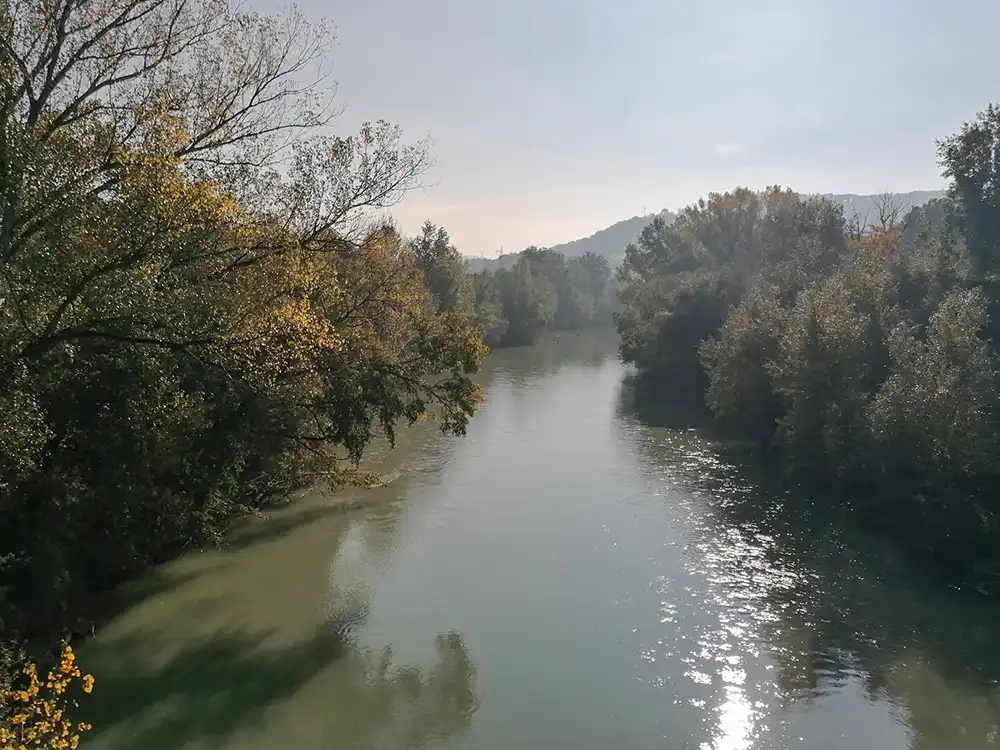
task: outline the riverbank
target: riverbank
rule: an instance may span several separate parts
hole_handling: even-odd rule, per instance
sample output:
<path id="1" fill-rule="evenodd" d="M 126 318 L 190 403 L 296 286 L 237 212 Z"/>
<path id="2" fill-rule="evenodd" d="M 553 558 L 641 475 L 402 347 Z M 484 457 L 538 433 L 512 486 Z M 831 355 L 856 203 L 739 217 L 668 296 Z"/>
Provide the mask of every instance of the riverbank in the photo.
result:
<path id="1" fill-rule="evenodd" d="M 981 484 L 961 486 L 934 486 L 930 484 L 906 484 L 908 477 L 878 476 L 865 483 L 839 484 L 823 481 L 810 482 L 806 476 L 790 473 L 779 450 L 752 441 L 742 432 L 714 418 L 704 401 L 699 383 L 665 383 L 642 373 L 630 375 L 623 384 L 623 397 L 626 408 L 648 423 L 673 430 L 695 430 L 725 448 L 728 458 L 752 473 L 775 493 L 816 498 L 800 508 L 806 515 L 818 503 L 838 508 L 841 522 L 856 526 L 860 531 L 877 533 L 925 569 L 927 576 L 988 598 L 1000 599 L 1000 538 L 983 520 L 984 516 L 975 512 L 976 502 L 948 503 L 955 496 L 988 499 L 990 491 Z M 964 517 L 959 517 L 956 507 L 965 511 Z"/>
<path id="2" fill-rule="evenodd" d="M 79 649 L 79 659 L 98 680 L 85 717 L 95 725 L 87 750 L 260 750 L 291 744 L 300 750 L 321 750 L 334 741 L 346 746 L 496 750 L 536 746 L 605 750 L 609 747 L 856 747 L 945 749 L 983 747 L 1000 719 L 997 605 L 945 587 L 877 534 L 865 532 L 818 496 L 775 486 L 772 476 L 736 460 L 734 447 L 690 426 L 671 428 L 628 408 L 613 342 L 555 341 L 492 355 L 484 369 L 485 400 L 465 439 L 449 439 L 427 424 L 405 435 L 390 459 L 402 473 L 357 512 L 343 513 L 310 494 L 265 522 L 246 524 L 228 547 L 189 554 L 139 577 L 131 599 Z"/>
<path id="3" fill-rule="evenodd" d="M 161 581 L 155 571 L 169 566 L 173 561 L 165 562 L 139 574 L 108 591 L 98 593 L 72 617 L 68 618 L 61 632 L 42 642 L 40 638 L 26 645 L 25 653 L 15 644 L 0 644 L 0 724 L 9 719 L 12 708 L 3 698 L 16 682 L 28 652 L 32 655 L 30 660 L 42 674 L 58 661 L 66 643 L 77 649 L 96 637 L 96 633 L 114 619 L 117 614 L 160 590 Z M 375 465 L 359 476 L 369 483 L 365 486 L 319 489 L 313 489 L 296 493 L 280 502 L 260 508 L 241 507 L 242 515 L 232 521 L 221 549 L 260 542 L 269 538 L 278 538 L 297 525 L 326 516 L 334 516 L 358 511 L 386 498 L 378 493 L 400 477 L 400 471 L 390 468 L 397 463 L 390 458 L 381 462 L 389 467 L 388 473 L 379 474 Z M 86 716 L 86 700 L 82 709 L 79 716 Z M 187 551 L 188 556 L 199 551 Z"/>

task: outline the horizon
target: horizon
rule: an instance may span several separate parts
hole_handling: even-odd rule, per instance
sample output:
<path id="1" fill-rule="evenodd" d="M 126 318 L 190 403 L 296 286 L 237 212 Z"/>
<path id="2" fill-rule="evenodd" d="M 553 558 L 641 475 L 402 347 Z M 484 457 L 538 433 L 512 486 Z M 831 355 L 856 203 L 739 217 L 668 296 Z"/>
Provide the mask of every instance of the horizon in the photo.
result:
<path id="1" fill-rule="evenodd" d="M 500 250 L 559 244 L 589 235 L 652 206 L 684 207 L 713 190 L 781 184 L 803 193 L 870 193 L 944 189 L 934 143 L 952 134 L 991 102 L 1000 55 L 990 35 L 1000 22 L 1000 3 L 970 0 L 956 9 L 914 6 L 895 0 L 873 3 L 768 0 L 750 7 L 732 0 L 668 6 L 644 0 L 607 5 L 591 0 L 462 4 L 454 0 L 429 0 L 418 7 L 400 0 L 372 0 L 331 10 L 318 0 L 302 0 L 303 12 L 312 19 L 327 18 L 337 27 L 337 41 L 329 55 L 343 113 L 334 126 L 346 136 L 365 120 L 384 119 L 399 125 L 409 139 L 433 138 L 434 165 L 418 188 L 390 213 L 403 232 L 415 233 L 425 219 L 446 228 L 462 254 L 494 258 Z M 273 13 L 275 3 L 250 0 L 251 7 Z"/>
<path id="2" fill-rule="evenodd" d="M 667 207 L 653 211 L 649 211 L 622 218 L 608 225 L 600 227 L 580 236 L 555 242 L 548 245 L 540 245 L 536 243 L 514 250 L 507 250 L 502 248 L 492 255 L 471 255 L 457 248 L 462 255 L 469 258 L 495 260 L 502 255 L 518 254 L 528 247 L 550 248 L 586 239 L 600 232 L 618 224 L 640 218 L 651 217 L 659 213 L 667 212 L 676 215 L 698 200 L 698 197 L 679 208 Z M 809 195 L 871 197 L 884 191 L 877 191 L 870 193 L 862 193 L 847 191 L 825 191 L 820 193 L 809 193 Z M 915 193 L 924 193 L 945 192 L 946 185 L 939 188 L 892 191 L 887 191 L 895 195 L 907 195 Z M 737 186 L 725 190 L 712 192 L 725 193 L 744 186 Z M 765 188 L 751 188 L 758 191 Z M 700 197 L 707 197 L 708 193 Z"/>

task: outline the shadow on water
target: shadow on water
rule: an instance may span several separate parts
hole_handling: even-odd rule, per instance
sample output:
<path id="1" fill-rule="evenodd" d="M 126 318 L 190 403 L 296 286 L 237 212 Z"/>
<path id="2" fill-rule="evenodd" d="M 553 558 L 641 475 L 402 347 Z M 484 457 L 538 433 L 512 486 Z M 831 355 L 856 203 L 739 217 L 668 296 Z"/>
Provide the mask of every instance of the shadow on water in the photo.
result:
<path id="1" fill-rule="evenodd" d="M 350 492 L 365 501 L 365 511 L 345 512 L 335 498 L 316 495 L 274 510 L 266 520 L 250 519 L 238 524 L 227 546 L 220 550 L 194 553 L 144 575 L 110 597 L 119 614 L 81 648 L 81 663 L 95 674 L 97 685 L 87 704 L 88 748 L 155 750 L 286 747 L 418 748 L 466 730 L 478 705 L 475 670 L 461 633 L 443 633 L 436 638 L 434 660 L 417 665 L 395 663 L 392 648 L 363 648 L 355 638 L 370 614 L 370 589 L 365 579 L 394 551 L 396 525 L 407 504 L 400 501 L 412 483 L 427 481 L 422 468 L 427 459 L 450 449 L 440 432 L 433 429 L 407 436 L 414 462 L 394 452 L 379 468 L 405 469 L 398 480 L 385 486 Z"/>
<path id="2" fill-rule="evenodd" d="M 127 720 L 130 732 L 120 747 L 166 748 L 179 747 L 192 738 L 215 742 L 259 719 L 260 712 L 276 700 L 289 697 L 345 652 L 346 644 L 343 633 L 335 627 L 326 628 L 300 643 L 266 651 L 261 648 L 274 634 L 247 629 L 215 632 L 209 640 L 186 642 L 175 655 L 151 668 L 149 651 L 170 641 L 169 627 L 155 632 L 138 631 L 116 641 L 100 674 L 101 704 L 112 707 L 115 717 L 95 715 L 92 722 L 98 734 L 116 730 L 116 718 Z"/>
<path id="3" fill-rule="evenodd" d="M 694 505 L 693 513 L 709 521 L 693 528 L 694 566 L 708 578 L 727 617 L 749 621 L 777 665 L 782 700 L 809 704 L 852 683 L 861 685 L 871 701 L 889 701 L 905 713 L 912 748 L 967 748 L 991 746 L 1000 736 L 1000 605 L 949 586 L 882 535 L 867 532 L 850 522 L 841 506 L 817 494 L 789 488 L 756 462 L 744 445 L 723 443 L 698 408 L 649 398 L 635 382 L 625 382 L 618 397 L 618 415 L 623 424 L 638 423 L 641 431 L 626 428 L 645 474 L 660 477 Z"/>
<path id="4" fill-rule="evenodd" d="M 301 748 L 352 747 L 419 748 L 467 729 L 478 704 L 474 666 L 460 633 L 441 634 L 436 640 L 436 658 L 430 668 L 394 664 L 391 647 L 367 651 L 355 645 L 351 634 L 367 619 L 367 605 L 332 618 L 311 634 L 291 639 L 277 628 L 225 627 L 198 638 L 172 627 L 171 621 L 214 619 L 229 606 L 222 598 L 193 601 L 188 612 L 172 611 L 162 627 L 137 629 L 100 646 L 97 699 L 88 709 L 96 747 L 162 750 L 190 747 L 262 747 L 275 745 Z M 268 739 L 247 739 L 264 731 Z"/>
<path id="5" fill-rule="evenodd" d="M 686 393 L 679 397 L 662 384 L 648 379 L 638 374 L 625 375 L 620 385 L 618 396 L 618 413 L 637 420 L 646 426 L 682 430 L 696 430 L 703 434 L 721 437 L 712 419 L 711 414 L 700 394 L 691 395 Z"/>
<path id="6" fill-rule="evenodd" d="M 303 508 L 296 507 L 293 499 L 290 505 L 264 510 L 264 518 L 251 517 L 238 521 L 221 549 L 223 553 L 235 554 L 252 546 L 280 541 L 300 528 L 346 512 L 347 508 L 335 501 Z"/>
<path id="7" fill-rule="evenodd" d="M 617 352 L 618 333 L 612 328 L 580 330 L 546 334 L 538 344 L 532 346 L 504 348 L 493 350 L 487 359 L 479 376 L 480 382 L 487 383 L 499 375 L 516 387 L 520 387 L 543 376 L 551 375 L 567 367 L 597 367 Z"/>
<path id="8" fill-rule="evenodd" d="M 169 630 L 136 633 L 117 641 L 100 678 L 101 703 L 113 707 L 115 718 L 94 716 L 97 735 L 108 733 L 119 738 L 108 747 L 180 748 L 194 742 L 213 748 L 275 720 L 265 715 L 268 709 L 295 701 L 314 683 L 322 689 L 326 671 L 339 662 L 338 684 L 323 709 L 313 711 L 309 727 L 294 718 L 280 734 L 290 747 L 328 747 L 332 741 L 343 747 L 374 747 L 379 737 L 395 737 L 386 747 L 416 748 L 435 738 L 445 738 L 466 728 L 478 704 L 475 691 L 475 670 L 460 634 L 452 633 L 438 636 L 436 665 L 429 672 L 413 666 L 393 667 L 391 648 L 376 652 L 357 652 L 350 641 L 351 622 L 329 623 L 310 637 L 288 645 L 272 645 L 276 633 L 246 629 L 215 632 L 210 639 L 185 643 L 175 655 L 150 667 L 150 647 L 170 641 Z"/>
<path id="9" fill-rule="evenodd" d="M 335 501 L 298 508 L 294 500 L 288 504 L 265 510 L 264 518 L 248 517 L 236 521 L 227 539 L 215 554 L 234 555 L 250 547 L 279 541 L 301 528 L 328 518 L 340 516 L 353 509 Z M 189 585 L 196 585 L 197 580 L 210 571 L 218 575 L 222 563 L 191 570 L 178 571 L 169 563 L 152 569 L 108 594 L 90 613 L 95 622 L 107 622 L 116 613 L 132 609 L 167 592 Z M 357 490 L 364 503 L 367 499 L 361 493 L 372 491 L 362 488 Z"/>

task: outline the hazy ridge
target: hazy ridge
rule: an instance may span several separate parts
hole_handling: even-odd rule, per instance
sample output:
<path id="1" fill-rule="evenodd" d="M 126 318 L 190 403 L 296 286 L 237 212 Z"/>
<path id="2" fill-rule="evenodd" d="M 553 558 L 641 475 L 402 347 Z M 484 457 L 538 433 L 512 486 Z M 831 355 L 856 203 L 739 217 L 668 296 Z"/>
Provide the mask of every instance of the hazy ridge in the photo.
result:
<path id="1" fill-rule="evenodd" d="M 568 258 L 577 257 L 590 252 L 608 257 L 614 267 L 624 256 L 625 247 L 636 240 L 644 227 L 658 215 L 664 216 L 669 223 L 676 219 L 676 213 L 664 208 L 659 214 L 653 213 L 643 216 L 636 216 L 620 221 L 589 236 L 552 246 L 551 249 L 558 251 Z M 856 213 L 863 217 L 874 212 L 877 195 L 841 194 L 820 194 L 825 198 L 842 203 L 848 216 Z M 496 258 L 468 257 L 471 271 L 492 270 L 513 267 L 521 252 L 502 254 Z M 918 206 L 944 196 L 944 190 L 929 190 L 895 194 L 898 201 L 906 207 Z"/>

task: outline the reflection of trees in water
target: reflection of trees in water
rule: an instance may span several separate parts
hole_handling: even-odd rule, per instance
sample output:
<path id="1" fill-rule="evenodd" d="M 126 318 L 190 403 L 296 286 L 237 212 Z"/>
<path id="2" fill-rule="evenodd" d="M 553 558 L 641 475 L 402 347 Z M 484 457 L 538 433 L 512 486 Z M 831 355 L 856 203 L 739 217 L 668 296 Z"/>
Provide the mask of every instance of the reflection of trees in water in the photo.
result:
<path id="1" fill-rule="evenodd" d="M 726 591 L 732 602 L 751 602 L 759 610 L 755 623 L 777 665 L 781 701 L 812 701 L 849 681 L 860 681 L 871 696 L 888 700 L 906 709 L 914 748 L 979 748 L 996 737 L 1000 713 L 1000 606 L 948 587 L 931 572 L 906 559 L 881 538 L 867 535 L 851 526 L 840 510 L 820 497 L 782 489 L 777 481 L 751 460 L 743 447 L 711 440 L 713 429 L 702 411 L 687 404 L 660 404 L 632 382 L 623 386 L 619 404 L 621 433 L 630 441 L 648 473 L 663 477 L 694 503 L 694 513 L 711 521 L 695 531 L 694 543 L 709 579 Z"/>
<path id="2" fill-rule="evenodd" d="M 390 501 L 411 492 L 414 476 L 404 472 L 395 483 L 369 492 L 381 493 L 377 507 L 347 517 L 334 505 L 314 496 L 276 512 L 269 520 L 247 522 L 224 551 L 193 557 L 192 570 L 161 568 L 139 579 L 120 600 L 123 607 L 147 609 L 129 620 L 140 624 L 102 634 L 86 648 L 99 682 L 87 706 L 87 719 L 95 726 L 87 744 L 96 748 L 170 750 L 187 747 L 295 748 L 411 748 L 454 735 L 467 727 L 478 705 L 474 667 L 461 635 L 453 633 L 437 636 L 435 660 L 424 666 L 394 664 L 392 649 L 361 649 L 353 639 L 368 617 L 370 593 L 364 584 L 369 575 L 393 553 L 399 518 L 408 504 Z M 334 557 L 349 540 L 358 546 L 352 558 L 359 581 L 346 576 L 327 602 L 304 603 L 304 611 L 257 619 L 243 602 L 218 592 L 247 584 L 228 576 L 244 577 L 248 565 L 287 564 L 288 586 Z M 325 610 L 325 623 L 308 634 L 318 609 Z M 259 608 L 274 606 L 266 589 L 260 593 Z M 428 441 L 443 446 L 447 439 Z"/>
<path id="3" fill-rule="evenodd" d="M 430 741 L 447 739 L 467 729 L 479 703 L 475 688 L 475 670 L 461 636 L 455 632 L 437 636 L 435 666 L 428 673 L 414 666 L 393 669 L 391 648 L 387 647 L 367 665 L 366 675 L 358 675 L 361 688 L 350 692 L 336 712 L 339 716 L 325 734 L 348 747 L 393 749 L 424 748 Z"/>
<path id="4" fill-rule="evenodd" d="M 487 386 L 497 376 L 517 387 L 521 387 L 527 382 L 553 374 L 564 367 L 577 366 L 598 367 L 610 356 L 616 355 L 618 338 L 614 329 L 595 329 L 593 330 L 569 331 L 546 335 L 539 344 L 523 347 L 514 347 L 494 350 L 487 359 L 478 378 L 479 382 Z"/>
<path id="5" fill-rule="evenodd" d="M 247 631 L 216 632 L 211 638 L 186 644 L 174 656 L 153 666 L 149 651 L 170 637 L 168 632 L 141 632 L 115 642 L 112 666 L 101 675 L 98 710 L 103 704 L 113 716 L 93 716 L 96 746 L 118 748 L 171 749 L 192 746 L 220 747 L 231 741 L 241 747 L 256 747 L 256 741 L 244 739 L 247 733 L 261 733 L 261 748 L 269 738 L 281 740 L 278 745 L 302 749 L 334 746 L 356 748 L 417 748 L 436 738 L 446 738 L 467 728 L 477 706 L 475 670 L 461 636 L 454 633 L 438 636 L 436 664 L 428 671 L 415 667 L 393 667 L 390 648 L 377 653 L 355 651 L 340 629 L 333 624 L 292 645 L 274 645 L 275 633 Z"/>

